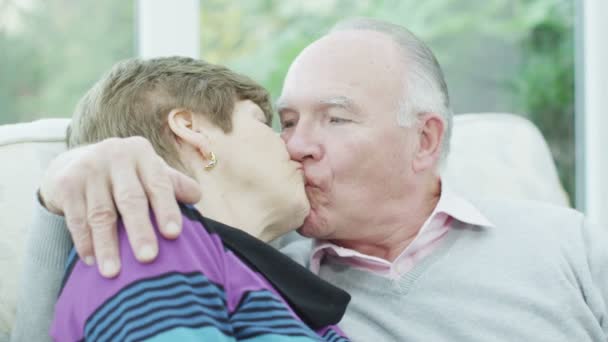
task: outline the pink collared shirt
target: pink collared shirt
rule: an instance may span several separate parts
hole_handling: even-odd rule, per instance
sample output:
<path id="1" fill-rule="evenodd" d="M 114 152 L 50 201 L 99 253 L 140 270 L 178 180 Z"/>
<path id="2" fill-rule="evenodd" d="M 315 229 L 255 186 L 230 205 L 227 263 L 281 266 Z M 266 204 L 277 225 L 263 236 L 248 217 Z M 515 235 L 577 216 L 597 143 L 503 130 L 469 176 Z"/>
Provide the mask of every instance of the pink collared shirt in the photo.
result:
<path id="1" fill-rule="evenodd" d="M 412 269 L 417 263 L 436 249 L 450 228 L 454 220 L 473 225 L 490 227 L 494 226 L 475 206 L 465 199 L 450 191 L 443 183 L 440 198 L 436 207 L 423 225 L 415 238 L 393 262 L 381 258 L 368 255 L 324 241 L 316 241 L 311 254 L 310 265 L 311 272 L 318 274 L 322 259 L 326 258 L 384 276 L 391 278 L 397 278 Z"/>

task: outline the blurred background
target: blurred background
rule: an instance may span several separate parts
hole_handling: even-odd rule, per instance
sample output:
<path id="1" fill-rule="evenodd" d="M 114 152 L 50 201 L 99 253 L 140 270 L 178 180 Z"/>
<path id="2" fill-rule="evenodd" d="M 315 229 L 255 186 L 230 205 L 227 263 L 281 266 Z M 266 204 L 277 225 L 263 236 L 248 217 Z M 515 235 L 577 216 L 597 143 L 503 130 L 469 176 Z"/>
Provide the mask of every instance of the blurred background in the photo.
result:
<path id="1" fill-rule="evenodd" d="M 279 95 L 283 78 L 290 63 L 303 47 L 326 32 L 334 23 L 344 17 L 365 16 L 379 18 L 406 26 L 430 45 L 444 69 L 455 113 L 486 112 L 509 112 L 525 116 L 535 123 L 545 136 L 557 165 L 561 181 L 573 202 L 577 199 L 577 159 L 575 102 L 576 0 L 357 0 L 318 0 L 296 1 L 274 0 L 185 0 L 164 2 L 177 6 L 190 6 L 196 19 L 176 17 L 155 23 L 155 30 L 172 30 L 195 23 L 195 55 L 211 62 L 224 64 L 253 78 L 267 87 L 275 98 Z M 141 15 L 144 5 L 160 1 L 88 0 L 0 0 L 0 124 L 21 122 L 48 117 L 69 117 L 79 97 L 117 60 L 140 55 L 146 29 Z"/>

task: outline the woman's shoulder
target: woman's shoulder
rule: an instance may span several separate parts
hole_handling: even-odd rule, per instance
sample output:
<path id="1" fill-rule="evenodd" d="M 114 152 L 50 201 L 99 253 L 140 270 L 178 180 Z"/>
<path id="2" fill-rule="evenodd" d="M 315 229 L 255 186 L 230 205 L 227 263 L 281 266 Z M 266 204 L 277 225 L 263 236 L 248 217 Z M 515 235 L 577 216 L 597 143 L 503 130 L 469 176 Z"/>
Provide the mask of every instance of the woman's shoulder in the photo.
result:
<path id="1" fill-rule="evenodd" d="M 121 273 L 150 273 L 157 269 L 168 269 L 172 268 L 179 269 L 178 264 L 183 263 L 187 265 L 198 259 L 203 258 L 214 260 L 219 257 L 218 252 L 223 249 L 222 240 L 204 222 L 204 218 L 194 208 L 184 205 L 180 205 L 182 216 L 182 229 L 180 235 L 174 239 L 169 239 L 162 236 L 159 231 L 154 214 L 150 211 L 150 219 L 156 238 L 158 246 L 158 256 L 151 263 L 141 263 L 136 260 L 129 238 L 128 233 L 121 218 L 117 223 L 119 249 L 121 269 Z M 89 269 L 94 272 L 96 267 L 87 267 L 83 262 L 79 260 L 75 250 L 72 250 L 67 262 L 64 283 L 77 268 L 81 273 Z"/>
<path id="2" fill-rule="evenodd" d="M 117 224 L 121 267 L 120 273 L 114 279 L 106 279 L 101 276 L 96 267 L 88 266 L 79 260 L 74 250 L 70 253 L 62 287 L 55 309 L 53 328 L 53 335 L 62 340 L 79 340 L 85 328 L 98 325 L 110 319 L 110 313 L 139 307 L 155 299 L 169 298 L 177 293 L 196 295 L 200 292 L 209 293 L 217 292 L 218 296 L 222 296 L 225 281 L 224 250 L 221 239 L 206 228 L 204 222 L 193 216 L 191 211 L 182 209 L 182 232 L 178 238 L 171 240 L 161 237 L 153 215 L 151 219 L 158 241 L 158 255 L 151 263 L 142 263 L 137 261 L 129 243 L 127 233 L 121 220 Z"/>

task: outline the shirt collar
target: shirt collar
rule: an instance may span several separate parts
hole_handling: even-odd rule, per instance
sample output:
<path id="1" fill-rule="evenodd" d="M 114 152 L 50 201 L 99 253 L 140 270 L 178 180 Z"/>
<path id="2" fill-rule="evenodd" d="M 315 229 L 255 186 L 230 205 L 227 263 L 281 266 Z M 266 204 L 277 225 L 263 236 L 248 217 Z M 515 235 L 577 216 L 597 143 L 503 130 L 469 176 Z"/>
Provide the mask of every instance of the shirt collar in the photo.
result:
<path id="1" fill-rule="evenodd" d="M 408 248 L 402 253 L 406 253 L 410 250 L 417 248 L 417 245 L 423 245 L 443 234 L 441 230 L 437 226 L 437 220 L 445 222 L 446 218 L 450 220 L 454 219 L 463 223 L 474 226 L 481 226 L 491 228 L 495 227 L 493 223 L 484 216 L 474 205 L 464 198 L 451 190 L 443 181 L 442 183 L 441 194 L 438 202 L 432 213 L 427 219 L 421 228 L 419 232 Z M 325 240 L 315 240 L 310 259 L 310 268 L 315 274 L 319 270 L 321 259 L 324 254 L 328 254 L 336 256 L 340 258 L 354 258 L 368 269 L 382 268 L 391 263 L 381 258 L 365 255 L 357 251 L 342 247 Z"/>
<path id="2" fill-rule="evenodd" d="M 450 189 L 448 185 L 442 184 L 441 196 L 435 209 L 429 218 L 430 220 L 439 213 L 443 213 L 459 221 L 470 225 L 487 227 L 492 228 L 496 226 L 488 219 L 470 202 L 463 197 L 457 194 Z"/>

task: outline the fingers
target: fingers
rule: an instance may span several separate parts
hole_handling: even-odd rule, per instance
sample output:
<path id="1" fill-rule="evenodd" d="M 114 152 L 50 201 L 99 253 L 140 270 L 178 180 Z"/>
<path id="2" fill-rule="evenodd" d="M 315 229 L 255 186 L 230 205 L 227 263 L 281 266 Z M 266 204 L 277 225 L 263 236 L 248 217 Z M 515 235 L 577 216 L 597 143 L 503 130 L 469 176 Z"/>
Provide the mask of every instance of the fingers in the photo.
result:
<path id="1" fill-rule="evenodd" d="M 170 168 L 160 157 L 153 153 L 142 156 L 139 160 L 137 170 L 140 180 L 154 213 L 158 227 L 162 235 L 167 238 L 174 239 L 181 233 L 182 221 L 181 213 L 174 192 L 174 188 L 168 173 Z"/>
<path id="2" fill-rule="evenodd" d="M 73 240 L 74 246 L 81 260 L 83 260 L 89 267 L 95 263 L 93 243 L 89 226 L 87 224 L 87 209 L 86 202 L 83 195 L 77 196 L 77 195 L 66 201 L 63 210 L 67 225 Z"/>
<path id="3" fill-rule="evenodd" d="M 122 167 L 113 167 L 111 171 L 112 189 L 114 201 L 119 212 L 126 230 L 129 242 L 137 260 L 141 262 L 149 262 L 156 258 L 158 251 L 157 239 L 150 219 L 150 214 L 148 201 L 144 190 L 137 174 L 137 170 L 135 165 L 124 167 L 124 163 L 116 163 Z"/>
<path id="4" fill-rule="evenodd" d="M 91 178 L 86 190 L 87 196 L 86 202 L 87 212 L 87 221 L 91 234 L 99 271 L 105 277 L 111 278 L 117 276 L 121 268 L 118 235 L 116 224 L 118 217 L 114 205 L 107 180 L 103 177 Z"/>
<path id="5" fill-rule="evenodd" d="M 168 238 L 175 238 L 181 231 L 181 215 L 176 199 L 186 203 L 197 203 L 201 196 L 198 184 L 187 176 L 171 168 L 157 155 L 149 142 L 140 136 L 121 139 L 111 138 L 99 143 L 69 151 L 62 158 L 57 158 L 45 177 L 40 189 L 40 195 L 47 208 L 56 208 L 57 213 L 64 214 L 79 256 L 88 264 L 97 263 L 103 276 L 115 276 L 121 268 L 116 220 L 119 214 L 122 218 L 130 245 L 138 261 L 145 262 L 151 261 L 158 255 L 158 242 L 150 218 L 150 206 L 152 207 L 162 235 Z"/>
<path id="6" fill-rule="evenodd" d="M 69 167 L 75 165 L 75 161 L 79 158 L 81 151 L 68 151 L 55 159 L 45 174 L 41 183 L 40 193 L 42 199 L 42 192 L 47 189 L 47 201 L 42 201 L 50 211 L 60 215 L 64 215 L 66 223 L 76 250 L 81 260 L 88 265 L 93 265 L 95 262 L 95 251 L 89 224 L 86 201 L 86 185 L 81 176 L 83 174 L 93 174 L 94 172 L 87 163 L 82 164 L 77 167 Z M 52 210 L 53 206 L 48 204 L 52 202 L 58 203 L 57 210 Z"/>

